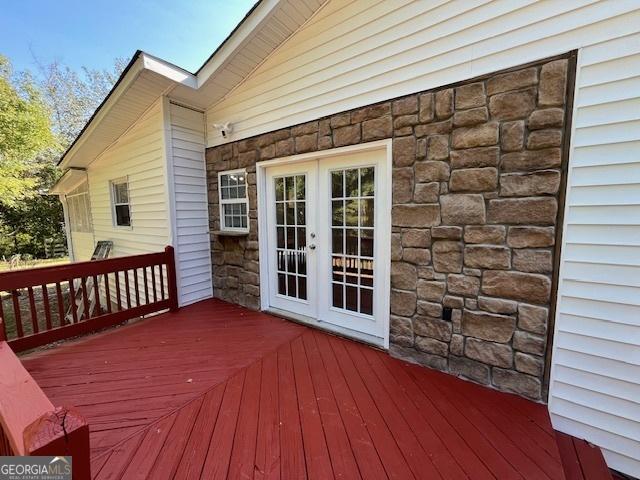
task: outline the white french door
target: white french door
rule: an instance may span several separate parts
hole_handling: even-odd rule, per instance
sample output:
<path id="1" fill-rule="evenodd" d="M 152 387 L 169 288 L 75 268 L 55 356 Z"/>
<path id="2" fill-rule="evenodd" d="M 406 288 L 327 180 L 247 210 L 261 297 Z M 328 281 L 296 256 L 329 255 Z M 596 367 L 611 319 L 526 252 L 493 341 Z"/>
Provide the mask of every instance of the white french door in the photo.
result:
<path id="1" fill-rule="evenodd" d="M 388 259 L 390 244 L 390 232 L 387 183 L 389 174 L 385 149 L 325 157 L 266 168 L 265 183 L 269 307 L 299 315 L 305 321 L 351 336 L 382 345 L 388 333 Z"/>
<path id="2" fill-rule="evenodd" d="M 317 274 L 315 249 L 316 245 L 317 161 L 284 166 L 274 167 L 267 169 L 267 208 L 268 242 L 269 298 L 270 306 L 314 318 L 317 314 L 317 293 L 316 284 Z"/>

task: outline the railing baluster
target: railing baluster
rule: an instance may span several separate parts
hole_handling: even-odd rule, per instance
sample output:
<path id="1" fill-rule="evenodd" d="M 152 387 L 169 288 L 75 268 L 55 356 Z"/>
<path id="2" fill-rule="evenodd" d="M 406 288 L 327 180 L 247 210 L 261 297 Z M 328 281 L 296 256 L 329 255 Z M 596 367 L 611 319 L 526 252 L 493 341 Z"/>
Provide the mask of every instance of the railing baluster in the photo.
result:
<path id="1" fill-rule="evenodd" d="M 82 277 L 81 280 L 81 286 L 83 305 L 84 308 L 83 317 L 85 320 L 89 319 L 89 308 L 90 308 L 89 304 L 88 293 L 86 283 L 86 277 Z"/>
<path id="2" fill-rule="evenodd" d="M 145 300 L 145 304 L 149 304 L 149 292 L 147 274 L 147 267 L 143 267 L 143 271 L 144 287 Z"/>
<path id="3" fill-rule="evenodd" d="M 161 300 L 163 300 L 167 297 L 165 297 L 164 282 L 164 269 L 162 264 L 159 265 L 160 282 Z"/>
<path id="4" fill-rule="evenodd" d="M 28 291 L 29 301 L 30 313 L 32 328 L 32 333 L 39 333 L 39 329 L 38 318 L 33 291 L 33 289 L 30 285 L 27 290 Z"/>
<path id="5" fill-rule="evenodd" d="M 157 296 L 156 280 L 155 271 L 155 265 L 152 265 L 151 268 L 152 283 L 154 303 L 158 301 Z"/>
<path id="6" fill-rule="evenodd" d="M 126 291 L 127 309 L 131 309 L 131 300 L 130 287 L 129 274 L 129 270 L 125 270 L 125 287 Z"/>
<path id="7" fill-rule="evenodd" d="M 70 306 L 72 314 L 72 319 L 74 324 L 78 322 L 77 309 L 76 298 L 76 294 L 75 289 L 73 284 L 75 280 L 72 279 L 68 280 L 69 290 Z"/>
<path id="8" fill-rule="evenodd" d="M 117 304 L 118 311 L 122 311 L 121 291 L 120 286 L 120 282 L 119 278 L 120 272 L 116 271 L 118 272 L 115 272 L 115 280 Z"/>
<path id="9" fill-rule="evenodd" d="M 11 290 L 13 305 L 14 313 L 14 317 L 16 325 L 17 337 L 23 337 L 24 333 L 23 329 L 20 309 L 19 296 L 17 290 Z"/>
<path id="10" fill-rule="evenodd" d="M 61 327 L 65 325 L 65 313 L 64 302 L 60 282 L 56 282 L 56 289 L 57 303 L 59 322 L 59 326 Z"/>
<path id="11" fill-rule="evenodd" d="M 6 322 L 5 313 L 4 315 L 3 301 L 2 292 L 0 292 L 0 341 L 5 340 L 7 339 Z M 0 432 L 0 438 L 2 434 Z M 0 431 L 2 430 L 1 428 Z"/>
<path id="12" fill-rule="evenodd" d="M 92 316 L 98 316 L 102 314 L 101 308 L 100 295 L 98 283 L 98 277 L 94 275 L 93 278 L 94 285 L 95 307 L 96 310 Z"/>
<path id="13" fill-rule="evenodd" d="M 165 249 L 165 260 L 167 267 L 168 298 L 171 312 L 175 312 L 179 309 L 178 303 L 177 280 L 175 260 L 175 255 L 173 247 L 167 246 Z"/>
<path id="14" fill-rule="evenodd" d="M 138 272 L 137 268 L 133 268 L 134 278 L 134 282 L 135 294 L 136 306 L 140 306 L 140 294 L 139 289 Z"/>
<path id="15" fill-rule="evenodd" d="M 112 313 L 111 302 L 110 291 L 109 278 L 108 273 L 104 273 L 105 291 L 105 298 L 107 313 Z"/>
<path id="16" fill-rule="evenodd" d="M 50 305 L 47 285 L 41 285 L 42 291 L 43 302 L 43 306 L 45 314 L 45 319 L 46 329 L 49 330 L 52 328 L 51 314 L 50 309 Z"/>

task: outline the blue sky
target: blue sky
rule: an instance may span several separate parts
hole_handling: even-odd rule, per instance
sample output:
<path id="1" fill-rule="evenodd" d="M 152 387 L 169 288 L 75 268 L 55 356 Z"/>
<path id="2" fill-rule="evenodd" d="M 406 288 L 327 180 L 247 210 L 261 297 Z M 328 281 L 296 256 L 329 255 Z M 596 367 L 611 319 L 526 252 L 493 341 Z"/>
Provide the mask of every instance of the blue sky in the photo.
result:
<path id="1" fill-rule="evenodd" d="M 44 64 L 57 59 L 75 69 L 85 66 L 92 68 L 111 68 L 116 57 L 130 58 L 137 48 L 171 62 L 190 71 L 196 71 L 251 8 L 256 0 L 89 0 L 1 0 L 0 5 L 0 54 L 8 56 L 16 70 L 28 69 L 36 70 L 33 54 Z"/>

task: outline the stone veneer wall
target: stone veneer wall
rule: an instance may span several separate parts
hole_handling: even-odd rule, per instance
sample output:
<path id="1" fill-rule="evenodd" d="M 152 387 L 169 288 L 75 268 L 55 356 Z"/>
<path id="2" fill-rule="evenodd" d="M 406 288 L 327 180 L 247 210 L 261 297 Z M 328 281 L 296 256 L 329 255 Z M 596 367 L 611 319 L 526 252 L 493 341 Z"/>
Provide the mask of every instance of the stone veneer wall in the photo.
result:
<path id="1" fill-rule="evenodd" d="M 212 231 L 219 229 L 217 172 L 245 166 L 249 176 L 250 234 L 245 237 L 214 236 L 212 243 L 214 294 L 220 298 L 255 309 L 260 307 L 255 163 L 262 160 L 393 137 L 393 180 L 390 351 L 394 355 L 535 399 L 541 399 L 548 329 L 561 180 L 567 111 L 569 59 L 561 58 L 506 71 L 451 87 L 410 95 L 206 150 Z M 451 321 L 443 320 L 443 308 L 451 309 Z"/>

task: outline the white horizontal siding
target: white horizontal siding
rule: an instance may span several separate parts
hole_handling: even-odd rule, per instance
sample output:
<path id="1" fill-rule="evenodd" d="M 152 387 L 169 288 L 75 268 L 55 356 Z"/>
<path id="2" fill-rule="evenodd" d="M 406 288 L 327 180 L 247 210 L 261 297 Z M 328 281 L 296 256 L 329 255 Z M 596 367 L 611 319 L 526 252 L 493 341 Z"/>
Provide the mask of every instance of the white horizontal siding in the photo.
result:
<path id="1" fill-rule="evenodd" d="M 637 400 L 619 392 L 639 390 L 640 378 L 638 365 L 640 302 L 640 79 L 640 3 L 636 0 L 584 0 L 554 1 L 504 0 L 397 0 L 392 2 L 369 0 L 330 0 L 314 17 L 289 38 L 236 88 L 206 110 L 208 146 L 248 137 L 396 97 L 441 86 L 579 48 L 580 54 L 571 145 L 570 175 L 566 206 L 561 285 L 559 295 L 550 406 L 555 427 L 602 446 L 610 466 L 637 476 L 640 471 L 640 439 L 628 432 L 639 431 Z M 233 133 L 224 140 L 213 127 L 213 123 L 233 123 Z"/>
<path id="2" fill-rule="evenodd" d="M 397 0 L 392 2 L 367 0 L 331 0 L 237 87 L 207 110 L 207 141 L 210 146 L 247 137 L 395 97 L 440 86 L 567 51 L 636 32 L 640 21 L 640 5 L 636 0 L 539 2 L 524 0 L 469 0 L 465 1 L 425 0 Z M 625 58 L 607 59 L 604 66 L 594 63 L 587 75 L 585 87 L 594 87 L 613 80 L 623 80 L 631 86 L 640 74 L 640 66 L 630 55 Z M 212 124 L 233 122 L 234 132 L 224 140 Z M 601 48 L 591 54 L 595 62 L 609 54 Z M 625 111 L 618 112 L 622 122 Z M 621 94 L 609 91 L 609 97 Z M 626 116 L 633 114 L 629 105 Z M 595 90 L 584 95 L 598 95 Z M 598 116 L 595 109 L 590 118 Z"/>
<path id="3" fill-rule="evenodd" d="M 170 235 L 165 175 L 164 142 L 163 144 L 161 103 L 159 101 L 134 124 L 135 125 L 88 167 L 88 176 L 95 241 L 106 240 L 113 241 L 112 256 L 131 255 L 162 251 L 166 245 L 170 244 Z M 111 201 L 110 182 L 121 177 L 128 177 L 132 228 L 116 227 L 114 223 Z"/>
<path id="4" fill-rule="evenodd" d="M 589 440 L 601 447 L 610 466 L 631 475 L 640 476 L 640 34 L 611 31 L 612 39 L 583 47 L 579 55 L 573 125 L 574 129 L 566 203 L 563 245 L 553 355 L 549 408 L 556 428 Z"/>
<path id="5" fill-rule="evenodd" d="M 169 133 L 170 154 L 169 165 L 173 173 L 168 177 L 172 184 L 173 205 L 175 220 L 174 245 L 176 249 L 178 283 L 179 287 L 180 304 L 185 305 L 213 296 L 211 266 L 205 157 L 205 137 L 204 114 L 175 104 L 168 104 L 170 124 Z"/>
<path id="6" fill-rule="evenodd" d="M 73 261 L 85 261 L 91 259 L 95 246 L 93 233 L 83 232 L 75 232 L 71 232 L 71 237 L 73 252 Z"/>

